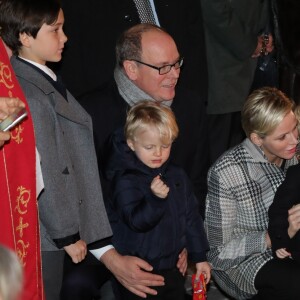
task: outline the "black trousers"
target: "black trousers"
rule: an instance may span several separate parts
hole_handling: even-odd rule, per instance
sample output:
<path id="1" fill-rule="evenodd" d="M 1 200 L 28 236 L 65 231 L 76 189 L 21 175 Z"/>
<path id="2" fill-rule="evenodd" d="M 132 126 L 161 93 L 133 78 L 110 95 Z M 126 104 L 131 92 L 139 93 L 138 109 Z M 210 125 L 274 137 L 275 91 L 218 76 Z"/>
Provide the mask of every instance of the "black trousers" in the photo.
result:
<path id="1" fill-rule="evenodd" d="M 100 296 L 100 289 L 102 285 L 110 279 L 111 274 L 102 263 L 98 260 L 89 252 L 83 261 L 78 264 L 74 264 L 69 256 L 65 254 L 64 267 L 64 274 L 62 286 L 61 291 L 61 300 L 87 300 L 98 299 Z"/>
<path id="2" fill-rule="evenodd" d="M 45 293 L 46 299 L 55 300 L 60 300 L 60 293 L 63 277 L 63 269 L 64 263 L 65 251 L 42 251 L 42 270 L 44 286 Z"/>
<path id="3" fill-rule="evenodd" d="M 147 295 L 147 299 L 160 300 L 185 300 L 185 292 L 184 283 L 185 279 L 183 275 L 179 271 L 177 268 L 171 270 L 153 271 L 153 273 L 158 274 L 163 276 L 165 280 L 165 285 L 160 287 L 151 287 L 159 293 L 155 296 Z M 116 297 L 117 300 L 140 300 L 144 298 L 142 298 L 132 293 L 125 288 L 118 282 L 114 280 L 113 284 Z"/>
<path id="4" fill-rule="evenodd" d="M 276 299 L 285 300 L 300 300 L 300 265 L 293 260 L 289 259 L 273 259 L 268 262 L 261 268 L 256 276 L 255 281 L 255 286 L 259 293 L 252 299 L 259 300 L 272 300 Z"/>

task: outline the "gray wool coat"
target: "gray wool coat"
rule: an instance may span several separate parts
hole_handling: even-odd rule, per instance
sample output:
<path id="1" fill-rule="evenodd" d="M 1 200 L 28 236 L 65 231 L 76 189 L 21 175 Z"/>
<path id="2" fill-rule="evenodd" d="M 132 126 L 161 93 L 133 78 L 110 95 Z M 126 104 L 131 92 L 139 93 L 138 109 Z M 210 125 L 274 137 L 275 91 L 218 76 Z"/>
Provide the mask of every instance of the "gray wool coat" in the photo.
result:
<path id="1" fill-rule="evenodd" d="M 93 139 L 91 118 L 69 92 L 67 92 L 67 101 L 42 74 L 32 67 L 12 56 L 11 62 L 27 100 L 33 120 L 36 140 L 36 145 L 40 155 L 43 178 L 45 187 L 38 200 L 42 247 L 42 251 L 49 251 L 58 250 L 53 240 L 68 237 L 79 232 L 81 238 L 88 244 L 102 239 L 112 235 L 103 200 Z"/>

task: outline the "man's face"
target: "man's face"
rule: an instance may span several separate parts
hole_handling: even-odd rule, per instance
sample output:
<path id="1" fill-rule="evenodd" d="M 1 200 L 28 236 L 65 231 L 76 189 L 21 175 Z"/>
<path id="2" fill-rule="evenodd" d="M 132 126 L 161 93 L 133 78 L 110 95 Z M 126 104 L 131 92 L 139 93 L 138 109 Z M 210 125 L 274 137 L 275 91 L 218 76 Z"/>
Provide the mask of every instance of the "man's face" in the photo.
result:
<path id="1" fill-rule="evenodd" d="M 138 87 L 157 101 L 168 101 L 173 99 L 175 95 L 175 88 L 180 72 L 180 68 L 176 70 L 173 66 L 168 74 L 160 75 L 158 70 L 152 68 L 138 63 L 134 62 L 137 66 L 136 75 L 134 82 Z M 142 41 L 142 52 L 141 61 L 154 66 L 159 67 L 170 64 L 173 64 L 179 60 L 180 56 L 175 43 L 173 39 L 164 32 L 156 31 L 151 31 L 143 34 Z"/>

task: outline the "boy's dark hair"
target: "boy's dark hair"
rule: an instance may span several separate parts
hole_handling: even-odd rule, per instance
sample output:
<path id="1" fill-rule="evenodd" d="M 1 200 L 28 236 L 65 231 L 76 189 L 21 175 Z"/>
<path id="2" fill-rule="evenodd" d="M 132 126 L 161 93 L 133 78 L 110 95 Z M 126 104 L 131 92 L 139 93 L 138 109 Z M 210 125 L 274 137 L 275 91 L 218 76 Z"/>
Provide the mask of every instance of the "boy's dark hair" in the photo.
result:
<path id="1" fill-rule="evenodd" d="M 36 38 L 38 32 L 44 23 L 51 25 L 57 20 L 60 8 L 61 8 L 60 0 L 0 0 L 0 36 L 8 47 L 10 48 L 15 55 L 17 55 L 22 45 L 19 38 L 19 34 L 25 33 L 34 38 Z"/>

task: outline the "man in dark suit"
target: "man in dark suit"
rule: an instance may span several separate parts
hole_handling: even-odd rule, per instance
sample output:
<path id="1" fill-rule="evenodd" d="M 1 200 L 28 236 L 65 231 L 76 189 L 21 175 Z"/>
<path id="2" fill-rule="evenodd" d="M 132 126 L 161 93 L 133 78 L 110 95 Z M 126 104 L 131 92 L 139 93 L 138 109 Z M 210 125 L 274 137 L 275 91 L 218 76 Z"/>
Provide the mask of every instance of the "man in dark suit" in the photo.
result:
<path id="1" fill-rule="evenodd" d="M 109 156 L 109 139 L 112 133 L 118 128 L 124 126 L 128 108 L 141 100 L 149 100 L 161 102 L 173 108 L 179 127 L 180 133 L 172 148 L 172 158 L 174 162 L 184 168 L 193 183 L 195 193 L 199 200 L 200 211 L 203 217 L 206 192 L 206 176 L 208 168 L 207 134 L 206 127 L 206 118 L 204 102 L 196 92 L 179 87 L 177 85 L 183 64 L 183 60 L 172 37 L 158 26 L 149 24 L 140 24 L 132 27 L 121 36 L 117 43 L 116 50 L 117 61 L 113 79 L 106 87 L 88 94 L 81 99 L 81 103 L 92 117 L 94 130 L 96 150 L 97 154 L 104 196 L 108 197 L 109 186 L 103 173 Z"/>
<path id="2" fill-rule="evenodd" d="M 123 31 L 134 25 L 141 23 L 140 15 L 134 0 L 110 0 L 106 1 L 90 0 L 84 2 L 84 7 L 81 1 L 62 0 L 65 17 L 65 24 L 64 29 L 68 39 L 60 70 L 65 83 L 68 88 L 77 99 L 81 98 L 84 94 L 103 87 L 113 76 L 115 61 L 114 49 L 117 38 Z M 179 85 L 198 91 L 201 96 L 201 100 L 205 101 L 207 93 L 207 71 L 201 8 L 199 0 L 153 0 L 154 13 L 157 17 L 156 24 L 166 29 L 173 37 L 185 62 Z"/>

